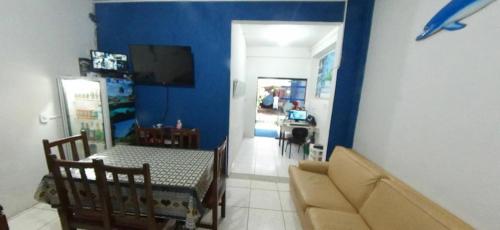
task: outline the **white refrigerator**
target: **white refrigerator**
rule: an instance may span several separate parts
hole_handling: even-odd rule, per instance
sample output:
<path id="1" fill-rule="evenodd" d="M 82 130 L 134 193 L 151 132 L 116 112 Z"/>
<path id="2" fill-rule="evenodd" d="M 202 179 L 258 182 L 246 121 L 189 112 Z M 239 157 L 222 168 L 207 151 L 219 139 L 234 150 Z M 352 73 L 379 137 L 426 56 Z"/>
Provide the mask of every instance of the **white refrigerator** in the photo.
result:
<path id="1" fill-rule="evenodd" d="M 58 84 L 62 115 L 63 124 L 65 136 L 71 136 L 80 134 L 81 130 L 85 130 L 87 133 L 91 154 L 100 152 L 112 146 L 112 137 L 107 93 L 106 88 L 106 79 L 95 77 L 59 77 Z"/>

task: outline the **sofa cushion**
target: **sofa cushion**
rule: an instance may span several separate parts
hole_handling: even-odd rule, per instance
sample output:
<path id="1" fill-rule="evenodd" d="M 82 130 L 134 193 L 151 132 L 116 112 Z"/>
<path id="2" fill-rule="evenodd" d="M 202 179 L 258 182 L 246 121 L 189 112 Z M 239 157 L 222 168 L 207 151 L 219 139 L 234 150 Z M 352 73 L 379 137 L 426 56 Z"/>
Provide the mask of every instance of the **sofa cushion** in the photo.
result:
<path id="1" fill-rule="evenodd" d="M 359 214 L 343 212 L 339 211 L 322 209 L 318 208 L 308 208 L 305 215 L 306 221 L 309 222 L 309 226 L 311 226 L 311 229 L 318 230 L 369 230 L 369 228 Z"/>
<path id="2" fill-rule="evenodd" d="M 359 209 L 372 191 L 378 180 L 382 177 L 383 173 L 379 168 L 352 150 L 343 147 L 337 146 L 332 154 L 330 161 L 330 166 L 328 172 L 329 176 L 338 188 L 355 208 Z"/>
<path id="3" fill-rule="evenodd" d="M 310 223 L 310 221 L 308 221 L 305 215 L 305 212 L 303 211 L 296 211 L 297 215 L 299 218 L 301 223 L 302 229 L 306 230 L 309 229 L 313 229 Z M 297 207 L 298 201 L 296 195 L 295 196 L 294 191 L 293 189 L 291 190 L 290 191 L 292 199 L 296 205 Z"/>
<path id="4" fill-rule="evenodd" d="M 303 161 L 299 161 L 299 165 L 298 167 L 303 170 L 316 173 L 323 174 L 327 174 L 329 167 L 329 163 L 327 162 L 323 162 L 307 160 L 301 160 Z"/>
<path id="5" fill-rule="evenodd" d="M 326 174 L 322 174 L 314 173 L 302 170 L 294 166 L 289 167 L 290 184 L 293 194 L 297 198 L 299 211 L 305 212 L 306 208 L 311 207 L 316 207 L 356 213 L 356 209 L 352 206 L 335 186 Z"/>
<path id="6" fill-rule="evenodd" d="M 434 204 L 430 201 L 417 194 L 400 186 L 394 181 L 384 179 L 379 182 L 374 190 L 363 206 L 360 210 L 360 214 L 370 227 L 375 230 L 384 230 L 388 229 L 395 230 L 404 230 L 431 229 L 435 230 L 454 229 L 465 229 L 463 228 L 448 228 L 443 220 L 445 219 L 437 215 L 433 215 L 440 207 Z"/>

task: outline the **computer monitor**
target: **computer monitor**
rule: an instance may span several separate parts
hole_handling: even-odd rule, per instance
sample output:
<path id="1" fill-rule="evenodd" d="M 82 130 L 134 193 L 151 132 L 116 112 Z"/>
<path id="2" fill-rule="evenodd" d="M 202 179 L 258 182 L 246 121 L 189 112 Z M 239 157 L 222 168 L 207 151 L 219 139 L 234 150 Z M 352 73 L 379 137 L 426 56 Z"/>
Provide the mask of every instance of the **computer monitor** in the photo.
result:
<path id="1" fill-rule="evenodd" d="M 305 121 L 307 118 L 307 111 L 303 110 L 289 110 L 289 114 L 288 119 L 290 120 L 301 121 Z"/>

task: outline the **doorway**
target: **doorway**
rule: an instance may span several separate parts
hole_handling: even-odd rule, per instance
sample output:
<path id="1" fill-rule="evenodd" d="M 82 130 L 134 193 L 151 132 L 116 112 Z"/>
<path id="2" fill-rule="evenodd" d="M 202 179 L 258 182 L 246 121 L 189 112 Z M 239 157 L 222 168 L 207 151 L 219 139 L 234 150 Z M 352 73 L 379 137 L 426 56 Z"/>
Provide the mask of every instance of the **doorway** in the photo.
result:
<path id="1" fill-rule="evenodd" d="M 261 137 L 274 138 L 278 137 L 279 127 L 280 122 L 284 120 L 287 115 L 287 111 L 294 107 L 301 107 L 303 108 L 306 103 L 306 97 L 307 79 L 276 78 L 264 77 L 258 77 L 257 82 L 257 104 L 255 126 L 254 132 L 256 137 Z"/>
<path id="2" fill-rule="evenodd" d="M 314 116 L 317 124 L 315 129 L 308 138 L 308 143 L 321 144 L 326 148 L 329 132 L 336 78 L 336 72 L 340 64 L 341 51 L 343 34 L 343 23 L 308 22 L 252 21 L 233 21 L 231 32 L 231 58 L 230 67 L 231 73 L 230 98 L 229 135 L 229 158 L 230 172 L 234 174 L 249 174 L 259 176 L 267 176 L 288 177 L 288 165 L 298 165 L 298 161 L 308 157 L 305 151 L 294 144 L 290 145 L 291 153 L 283 154 L 280 139 L 276 138 L 279 134 L 279 121 L 287 118 L 286 113 L 290 108 L 299 107 L 308 115 Z M 333 53 L 334 64 L 326 57 Z M 286 131 L 283 136 L 289 138 L 292 132 Z"/>

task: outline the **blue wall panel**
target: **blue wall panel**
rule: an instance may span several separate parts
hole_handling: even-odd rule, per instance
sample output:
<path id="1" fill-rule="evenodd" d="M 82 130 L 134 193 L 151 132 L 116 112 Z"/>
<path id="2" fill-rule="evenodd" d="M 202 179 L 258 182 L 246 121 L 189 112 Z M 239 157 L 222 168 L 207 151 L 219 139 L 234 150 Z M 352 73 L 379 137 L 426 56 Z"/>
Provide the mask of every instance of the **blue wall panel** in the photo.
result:
<path id="1" fill-rule="evenodd" d="M 345 25 L 344 38 L 342 54 L 342 62 L 337 77 L 337 81 L 331 122 L 327 157 L 330 157 L 334 146 L 340 145 L 348 147 L 352 147 L 362 87 L 364 77 L 365 67 L 371 29 L 374 0 L 349 0 Z"/>
<path id="2" fill-rule="evenodd" d="M 160 44 L 183 45 L 191 46 L 194 55 L 196 84 L 194 88 L 165 87 L 157 86 L 137 86 L 137 114 L 140 124 L 144 126 L 149 126 L 156 123 L 161 123 L 173 125 L 177 119 L 182 119 L 184 127 L 196 127 L 201 129 L 201 147 L 207 149 L 214 148 L 228 133 L 229 120 L 230 75 L 229 77 L 231 26 L 231 20 L 262 20 L 295 21 L 338 22 L 343 21 L 344 3 L 339 2 L 182 2 L 152 2 L 148 3 L 114 3 L 96 4 L 96 13 L 98 21 L 98 46 L 101 50 L 128 54 L 128 44 Z M 165 108 L 169 109 L 165 116 Z"/>
<path id="3" fill-rule="evenodd" d="M 96 12 L 98 20 L 98 45 L 101 50 L 128 54 L 128 44 L 163 44 L 191 46 L 194 54 L 196 84 L 194 88 L 165 87 L 157 86 L 137 86 L 137 116 L 142 126 L 149 126 L 156 123 L 173 125 L 177 119 L 182 119 L 184 126 L 201 128 L 201 147 L 207 149 L 215 147 L 228 132 L 230 85 L 229 69 L 230 57 L 231 20 L 311 21 L 320 22 L 340 22 L 344 18 L 344 2 L 150 2 L 148 3 L 112 3 L 96 4 Z M 342 63 L 339 72 L 331 126 L 328 152 L 330 153 L 334 145 L 343 145 L 351 148 L 363 76 L 373 8 L 373 0 L 350 0 L 347 16 Z"/>

